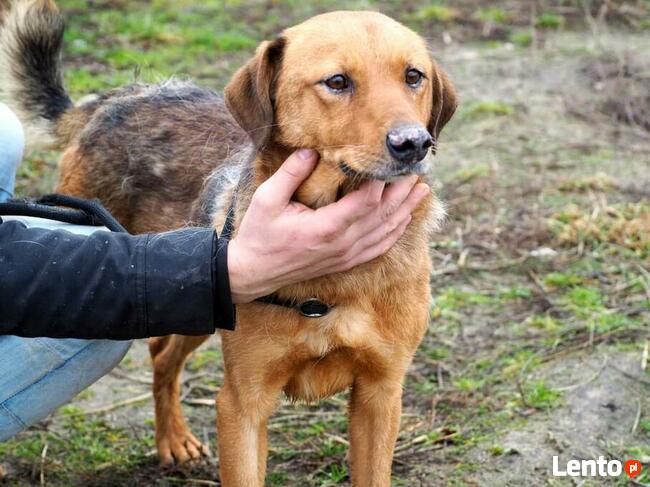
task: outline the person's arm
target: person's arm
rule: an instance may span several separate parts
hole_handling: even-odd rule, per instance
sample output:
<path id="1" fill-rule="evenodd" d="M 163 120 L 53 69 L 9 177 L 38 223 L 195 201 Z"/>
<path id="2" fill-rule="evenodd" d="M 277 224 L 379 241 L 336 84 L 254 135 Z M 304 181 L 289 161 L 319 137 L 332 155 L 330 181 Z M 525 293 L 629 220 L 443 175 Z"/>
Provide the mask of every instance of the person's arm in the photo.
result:
<path id="1" fill-rule="evenodd" d="M 18 222 L 8 221 L 0 224 L 0 333 L 29 337 L 132 339 L 175 333 L 189 335 L 211 334 L 218 328 L 232 329 L 234 325 L 234 312 L 229 290 L 228 273 L 219 273 L 218 259 L 227 257 L 218 255 L 216 234 L 213 229 L 191 228 L 160 234 L 132 236 L 120 233 L 96 232 L 89 236 L 76 235 L 68 232 L 29 228 Z"/>
<path id="2" fill-rule="evenodd" d="M 314 210 L 291 200 L 293 193 L 314 169 L 317 159 L 315 151 L 303 150 L 292 155 L 271 178 L 257 189 L 233 241 L 219 245 L 214 230 L 193 228 L 160 234 L 132 236 L 125 234 L 97 232 L 89 236 L 74 235 L 64 231 L 29 229 L 17 222 L 0 223 L 0 335 L 127 339 L 173 334 L 197 335 L 213 333 L 215 328 L 232 329 L 236 326 L 233 303 L 244 303 L 288 285 L 324 275 L 349 269 L 385 253 L 403 233 L 411 218 L 411 213 L 430 191 L 414 177 L 402 179 L 386 187 L 384 182 L 370 181 L 333 204 Z"/>

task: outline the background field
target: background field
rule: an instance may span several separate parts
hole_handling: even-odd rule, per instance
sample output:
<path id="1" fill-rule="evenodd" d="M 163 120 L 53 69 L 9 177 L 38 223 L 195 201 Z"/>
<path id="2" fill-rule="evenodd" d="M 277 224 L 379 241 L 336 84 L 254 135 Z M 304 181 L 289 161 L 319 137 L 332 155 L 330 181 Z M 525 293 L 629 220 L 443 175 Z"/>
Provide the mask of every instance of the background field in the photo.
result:
<path id="1" fill-rule="evenodd" d="M 430 245 L 433 256 L 431 326 L 406 379 L 403 417 L 394 466 L 394 485 L 415 486 L 470 485 L 629 485 L 627 478 L 575 482 L 550 477 L 551 458 L 639 458 L 647 470 L 630 484 L 650 486 L 650 371 L 647 365 L 650 312 L 650 9 L 649 1 L 498 1 L 464 0 L 456 2 L 390 1 L 263 2 L 156 0 L 150 2 L 60 0 L 68 24 L 65 55 L 67 85 L 75 98 L 139 79 L 149 81 L 188 76 L 219 90 L 258 42 L 315 13 L 339 8 L 380 10 L 408 24 L 429 39 L 433 53 L 454 80 L 463 103 L 442 137 L 435 170 L 439 193 L 448 206 L 449 219 Z M 218 485 L 217 460 L 209 459 L 190 468 L 159 470 L 154 450 L 147 344 L 138 342 L 118 369 L 47 420 L 0 447 L 0 459 L 7 472 L 2 485 Z M 269 485 L 347 485 L 345 394 L 312 406 L 284 404 L 270 423 Z M 217 336 L 195 354 L 188 365 L 184 385 L 184 406 L 194 432 L 215 446 L 213 398 L 224 373 Z M 18 193 L 32 196 L 51 190 L 56 177 L 56 153 L 41 153 L 20 168 Z"/>

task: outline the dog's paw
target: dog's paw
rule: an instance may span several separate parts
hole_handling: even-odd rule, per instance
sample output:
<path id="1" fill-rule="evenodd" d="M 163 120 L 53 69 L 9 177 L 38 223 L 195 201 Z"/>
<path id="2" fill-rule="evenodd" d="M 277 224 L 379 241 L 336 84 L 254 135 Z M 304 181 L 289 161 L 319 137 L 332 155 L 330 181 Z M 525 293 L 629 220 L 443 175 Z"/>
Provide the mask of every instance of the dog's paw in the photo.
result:
<path id="1" fill-rule="evenodd" d="M 164 466 L 170 466 L 176 464 L 181 464 L 195 460 L 204 456 L 209 457 L 211 453 L 208 447 L 204 445 L 186 428 L 179 428 L 160 438 L 157 445 L 161 463 Z"/>

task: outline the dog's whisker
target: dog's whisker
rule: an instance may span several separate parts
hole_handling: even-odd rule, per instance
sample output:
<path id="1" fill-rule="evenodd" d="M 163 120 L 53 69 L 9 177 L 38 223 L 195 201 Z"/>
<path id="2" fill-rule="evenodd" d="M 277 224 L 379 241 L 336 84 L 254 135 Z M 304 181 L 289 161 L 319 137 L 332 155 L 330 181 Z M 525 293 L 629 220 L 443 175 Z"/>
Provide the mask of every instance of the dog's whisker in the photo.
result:
<path id="1" fill-rule="evenodd" d="M 348 148 L 353 149 L 359 147 L 371 147 L 370 145 L 366 144 L 342 144 L 338 145 L 315 146 L 314 149 L 319 150 L 338 148 Z"/>

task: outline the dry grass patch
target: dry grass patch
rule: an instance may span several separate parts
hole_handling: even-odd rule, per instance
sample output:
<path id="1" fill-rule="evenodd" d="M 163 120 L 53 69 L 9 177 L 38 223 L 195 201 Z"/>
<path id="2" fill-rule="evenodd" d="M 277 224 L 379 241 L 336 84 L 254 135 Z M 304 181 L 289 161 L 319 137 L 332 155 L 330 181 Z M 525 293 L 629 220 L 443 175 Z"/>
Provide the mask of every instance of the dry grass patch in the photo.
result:
<path id="1" fill-rule="evenodd" d="M 596 245 L 602 243 L 616 244 L 637 252 L 644 256 L 650 255 L 650 205 L 643 202 L 593 208 L 592 212 L 586 212 L 574 205 L 570 205 L 564 211 L 556 213 L 552 216 L 549 223 L 554 231 L 557 243 L 564 246 L 573 246 Z"/>
<path id="2" fill-rule="evenodd" d="M 606 192 L 616 188 L 616 184 L 611 177 L 601 172 L 592 175 L 564 181 L 560 186 L 559 189 L 564 192 L 578 192 L 597 191 Z"/>

